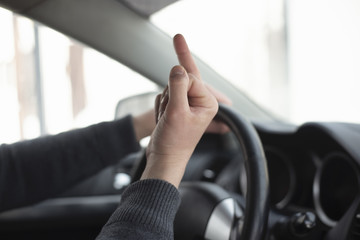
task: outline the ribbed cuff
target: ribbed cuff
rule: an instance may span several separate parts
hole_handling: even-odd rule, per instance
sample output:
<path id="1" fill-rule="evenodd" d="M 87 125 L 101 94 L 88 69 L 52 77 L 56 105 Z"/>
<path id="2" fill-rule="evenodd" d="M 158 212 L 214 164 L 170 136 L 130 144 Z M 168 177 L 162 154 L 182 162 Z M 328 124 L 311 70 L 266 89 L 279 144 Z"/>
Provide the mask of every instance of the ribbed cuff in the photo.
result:
<path id="1" fill-rule="evenodd" d="M 128 187 L 124 192 L 119 206 L 110 219 L 107 225 L 111 225 L 117 223 L 124 222 L 133 224 L 148 230 L 171 236 L 173 235 L 173 224 L 180 202 L 180 195 L 177 189 L 171 184 L 165 181 L 156 179 L 149 179 L 136 182 Z"/>

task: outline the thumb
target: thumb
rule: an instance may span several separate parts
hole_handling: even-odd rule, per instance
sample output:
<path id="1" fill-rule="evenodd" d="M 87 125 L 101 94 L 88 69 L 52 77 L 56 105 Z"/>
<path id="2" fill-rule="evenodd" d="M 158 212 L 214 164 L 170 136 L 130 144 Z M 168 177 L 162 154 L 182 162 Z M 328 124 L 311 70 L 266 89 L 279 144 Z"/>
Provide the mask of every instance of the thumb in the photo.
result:
<path id="1" fill-rule="evenodd" d="M 169 97 L 168 108 L 171 109 L 181 109 L 185 110 L 189 107 L 187 94 L 189 85 L 189 78 L 185 70 L 182 66 L 174 66 L 171 71 L 170 73 L 169 82 Z"/>

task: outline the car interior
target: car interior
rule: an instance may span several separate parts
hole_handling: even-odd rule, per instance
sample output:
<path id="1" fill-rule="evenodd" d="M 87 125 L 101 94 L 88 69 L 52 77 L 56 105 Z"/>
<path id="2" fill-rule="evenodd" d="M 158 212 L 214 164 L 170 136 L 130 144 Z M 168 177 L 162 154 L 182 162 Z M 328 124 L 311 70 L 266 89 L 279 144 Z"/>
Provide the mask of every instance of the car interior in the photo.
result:
<path id="1" fill-rule="evenodd" d="M 194 54 L 195 59 L 202 76 L 207 83 L 226 95 L 233 101 L 231 106 L 220 105 L 217 120 L 225 122 L 232 131 L 226 134 L 216 134 L 206 133 L 200 141 L 189 162 L 180 189 L 182 200 L 175 222 L 175 239 L 221 239 L 288 240 L 304 239 L 311 240 L 351 240 L 360 239 L 360 124 L 343 121 L 309 121 L 299 124 L 292 123 L 264 108 L 200 58 Z M 111 119 L 118 119 L 130 114 L 136 115 L 152 107 L 156 95 L 166 86 L 170 69 L 178 63 L 172 47 L 172 38 L 149 21 L 149 16 L 179 1 L 173 0 L 130 1 L 126 0 L 0 0 L 0 6 L 12 12 L 55 30 L 80 43 L 103 54 L 149 80 L 152 84 L 149 90 L 122 98 L 112 107 Z M 0 239 L 95 239 L 104 224 L 118 205 L 125 188 L 139 178 L 146 162 L 145 151 L 148 139 L 141 143 L 142 150 L 118 160 L 118 164 L 106 168 L 58 196 L 33 205 L 0 213 Z M 124 79 L 120 86 L 130 84 L 132 80 Z M 135 88 L 143 85 L 138 83 Z"/>

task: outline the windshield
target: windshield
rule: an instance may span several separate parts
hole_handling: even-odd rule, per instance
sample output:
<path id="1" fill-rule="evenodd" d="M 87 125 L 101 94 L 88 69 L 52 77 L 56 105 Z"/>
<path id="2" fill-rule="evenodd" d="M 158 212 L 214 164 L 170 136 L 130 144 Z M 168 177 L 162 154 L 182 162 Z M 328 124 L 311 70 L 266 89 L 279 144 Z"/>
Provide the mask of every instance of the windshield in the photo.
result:
<path id="1" fill-rule="evenodd" d="M 0 8 L 0 30 L 2 34 L 0 40 L 0 144 L 14 142 L 23 139 L 30 139 L 46 134 L 54 134 L 75 128 L 84 127 L 98 122 L 113 120 L 117 104 L 130 96 L 150 92 L 159 91 L 159 87 L 151 81 L 143 76 L 111 58 L 56 31 L 22 16 L 16 15 L 7 10 Z"/>
<path id="2" fill-rule="evenodd" d="M 199 0 L 195 1 L 183 0 L 169 6 L 151 16 L 151 22 L 171 36 L 179 32 L 185 35 L 193 52 L 204 61 L 267 110 L 288 121 L 298 124 L 309 121 L 335 121 L 360 122 L 360 113 L 359 109 L 360 97 L 359 91 L 360 85 L 360 2 L 356 0 L 343 0 L 325 1 L 318 0 L 288 1 L 283 0 L 269 1 L 261 0 L 247 1 L 229 0 L 225 1 L 215 0 Z"/>

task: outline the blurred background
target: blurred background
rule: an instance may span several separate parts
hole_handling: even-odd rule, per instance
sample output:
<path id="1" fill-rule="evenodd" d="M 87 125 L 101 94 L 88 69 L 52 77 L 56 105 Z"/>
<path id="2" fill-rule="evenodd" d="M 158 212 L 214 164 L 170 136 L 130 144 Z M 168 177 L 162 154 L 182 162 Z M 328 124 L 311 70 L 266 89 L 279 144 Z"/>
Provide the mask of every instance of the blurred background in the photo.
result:
<path id="1" fill-rule="evenodd" d="M 295 124 L 300 124 L 307 121 L 342 121 L 360 123 L 360 1 L 356 0 L 220 0 L 181 0 L 150 16 L 149 21 L 171 36 L 178 33 L 184 34 L 193 52 L 257 103 L 280 118 Z M 44 26 L 0 8 L 0 143 L 32 138 L 44 134 L 51 134 L 94 123 L 113 119 L 117 102 L 122 99 L 132 95 L 150 91 L 158 91 L 159 87 L 130 69 L 95 51 L 59 33 Z"/>

